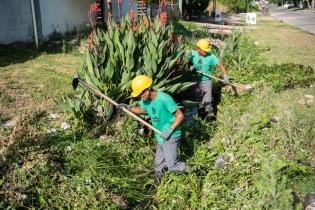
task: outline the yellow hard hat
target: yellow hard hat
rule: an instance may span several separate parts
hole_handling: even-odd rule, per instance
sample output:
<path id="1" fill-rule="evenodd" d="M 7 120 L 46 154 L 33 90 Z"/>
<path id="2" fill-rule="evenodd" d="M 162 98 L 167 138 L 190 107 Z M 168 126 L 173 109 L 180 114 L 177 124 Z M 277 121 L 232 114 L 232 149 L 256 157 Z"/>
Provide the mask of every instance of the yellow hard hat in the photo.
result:
<path id="1" fill-rule="evenodd" d="M 143 91 L 151 86 L 153 82 L 152 78 L 149 77 L 145 75 L 138 75 L 133 79 L 131 83 L 132 91 L 133 91 L 131 95 L 132 97 L 136 97 L 143 92 Z"/>
<path id="2" fill-rule="evenodd" d="M 211 47 L 207 39 L 199 39 L 197 43 L 196 42 L 197 47 L 198 47 L 202 50 L 206 52 L 210 52 L 211 48 Z"/>

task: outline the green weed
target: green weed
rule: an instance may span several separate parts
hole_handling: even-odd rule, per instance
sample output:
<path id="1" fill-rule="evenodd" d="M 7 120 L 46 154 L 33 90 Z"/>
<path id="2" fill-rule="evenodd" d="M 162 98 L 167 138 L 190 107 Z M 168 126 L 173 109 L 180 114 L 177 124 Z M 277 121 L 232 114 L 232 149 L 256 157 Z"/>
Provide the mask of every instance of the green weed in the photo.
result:
<path id="1" fill-rule="evenodd" d="M 11 97 L 11 96 L 4 93 L 0 92 L 0 99 L 1 103 L 7 106 L 9 106 L 10 103 L 14 102 L 14 98 Z"/>

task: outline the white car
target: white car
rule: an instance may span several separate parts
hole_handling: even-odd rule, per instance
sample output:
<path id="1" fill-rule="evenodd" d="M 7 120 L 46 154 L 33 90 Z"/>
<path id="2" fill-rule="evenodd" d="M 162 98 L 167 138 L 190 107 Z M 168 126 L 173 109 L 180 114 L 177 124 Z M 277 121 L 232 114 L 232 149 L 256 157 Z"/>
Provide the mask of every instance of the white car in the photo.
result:
<path id="1" fill-rule="evenodd" d="M 289 9 L 293 7 L 294 7 L 294 5 L 290 3 L 285 3 L 283 6 L 284 8 Z"/>

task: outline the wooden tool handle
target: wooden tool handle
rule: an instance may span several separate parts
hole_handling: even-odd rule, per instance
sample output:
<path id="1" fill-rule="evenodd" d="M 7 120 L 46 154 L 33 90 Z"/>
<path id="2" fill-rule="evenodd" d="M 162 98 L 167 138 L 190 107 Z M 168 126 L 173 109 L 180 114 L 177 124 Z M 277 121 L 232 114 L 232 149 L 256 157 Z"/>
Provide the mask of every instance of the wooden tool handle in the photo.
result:
<path id="1" fill-rule="evenodd" d="M 196 72 L 207 77 L 220 81 L 224 83 L 225 83 L 224 80 L 221 79 L 211 75 L 203 73 L 199 71 Z M 230 85 L 240 89 L 246 90 L 246 89 L 240 86 L 233 83 L 227 83 L 227 85 Z"/>
<path id="2" fill-rule="evenodd" d="M 132 112 L 125 108 L 122 108 L 123 111 L 127 113 L 127 114 L 135 119 L 152 130 L 160 135 L 163 133 L 157 129 L 147 122 Z M 119 105 L 118 104 L 118 103 L 102 93 L 96 89 L 92 86 L 85 82 L 81 80 L 78 81 L 90 90 L 99 96 L 105 99 L 115 106 Z"/>

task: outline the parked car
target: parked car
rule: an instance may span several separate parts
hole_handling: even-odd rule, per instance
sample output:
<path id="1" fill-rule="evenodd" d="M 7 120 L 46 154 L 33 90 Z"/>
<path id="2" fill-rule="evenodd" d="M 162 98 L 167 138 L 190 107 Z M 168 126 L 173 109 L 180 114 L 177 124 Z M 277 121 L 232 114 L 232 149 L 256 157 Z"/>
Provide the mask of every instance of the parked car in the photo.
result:
<path id="1" fill-rule="evenodd" d="M 289 9 L 294 7 L 295 6 L 291 3 L 285 3 L 283 6 L 284 8 Z"/>

